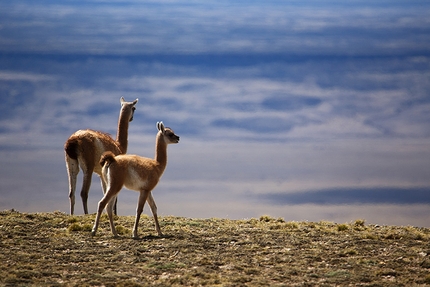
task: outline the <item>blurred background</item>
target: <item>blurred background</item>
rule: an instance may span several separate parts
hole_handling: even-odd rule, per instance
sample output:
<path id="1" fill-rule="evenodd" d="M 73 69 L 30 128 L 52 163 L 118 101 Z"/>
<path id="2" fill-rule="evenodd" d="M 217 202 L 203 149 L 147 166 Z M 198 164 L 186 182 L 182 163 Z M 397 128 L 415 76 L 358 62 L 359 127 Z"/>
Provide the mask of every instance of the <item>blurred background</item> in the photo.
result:
<path id="1" fill-rule="evenodd" d="M 348 222 L 357 219 L 376 224 L 430 226 L 430 2 L 426 1 L 229 1 L 109 1 L 0 1 L 0 210 L 15 208 L 22 212 L 69 211 L 68 182 L 62 145 L 75 130 L 88 128 L 108 132 L 115 138 L 121 95 L 129 102 L 139 97 L 134 120 L 130 125 L 128 153 L 154 157 L 156 121 L 162 121 L 181 137 L 181 142 L 168 148 L 168 165 L 162 179 L 153 192 L 160 214 L 201 218 L 216 217 L 236 219 L 269 215 L 287 220 Z M 138 193 L 123 189 L 119 196 L 119 215 L 135 215 Z M 90 191 L 89 210 L 93 214 L 102 195 L 99 177 L 94 173 Z M 82 204 L 79 195 L 83 179 L 79 173 L 75 214 L 83 214 Z M 151 214 L 147 205 L 144 212 Z"/>

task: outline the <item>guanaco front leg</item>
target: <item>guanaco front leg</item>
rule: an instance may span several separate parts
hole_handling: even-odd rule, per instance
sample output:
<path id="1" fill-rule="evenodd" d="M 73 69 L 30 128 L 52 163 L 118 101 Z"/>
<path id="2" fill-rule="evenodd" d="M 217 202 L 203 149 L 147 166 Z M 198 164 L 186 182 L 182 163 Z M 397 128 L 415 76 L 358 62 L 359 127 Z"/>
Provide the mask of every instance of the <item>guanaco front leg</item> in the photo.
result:
<path id="1" fill-rule="evenodd" d="M 161 229 L 159 225 L 158 217 L 157 212 L 157 207 L 152 195 L 152 192 L 151 192 L 148 197 L 147 201 L 150 207 L 154 218 L 156 230 L 158 234 L 160 237 L 163 236 Z"/>

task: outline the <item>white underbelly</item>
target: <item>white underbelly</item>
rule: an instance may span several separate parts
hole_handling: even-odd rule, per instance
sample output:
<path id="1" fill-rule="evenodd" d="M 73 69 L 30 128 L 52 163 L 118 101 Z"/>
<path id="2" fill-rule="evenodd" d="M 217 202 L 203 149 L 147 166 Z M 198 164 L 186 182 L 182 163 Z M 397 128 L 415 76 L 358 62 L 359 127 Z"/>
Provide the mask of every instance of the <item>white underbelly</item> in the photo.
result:
<path id="1" fill-rule="evenodd" d="M 146 188 L 147 184 L 147 179 L 142 178 L 142 177 L 136 170 L 132 168 L 128 168 L 126 179 L 124 183 L 124 186 L 128 189 L 138 191 L 144 190 Z"/>

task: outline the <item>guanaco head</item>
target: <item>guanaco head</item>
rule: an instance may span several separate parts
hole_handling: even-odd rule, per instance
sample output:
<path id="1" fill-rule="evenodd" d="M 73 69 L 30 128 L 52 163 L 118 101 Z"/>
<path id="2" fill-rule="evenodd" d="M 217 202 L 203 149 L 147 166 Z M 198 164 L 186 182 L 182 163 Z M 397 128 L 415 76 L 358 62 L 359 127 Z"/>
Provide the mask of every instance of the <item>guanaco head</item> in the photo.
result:
<path id="1" fill-rule="evenodd" d="M 134 112 L 136 108 L 135 107 L 138 101 L 138 99 L 137 99 L 132 102 L 126 102 L 123 97 L 121 97 L 120 102 L 122 106 L 121 111 L 121 113 L 127 112 L 129 115 L 129 121 L 131 122 L 133 119 Z"/>
<path id="2" fill-rule="evenodd" d="M 157 127 L 159 131 L 164 137 L 165 142 L 168 144 L 175 144 L 179 142 L 180 137 L 176 135 L 172 129 L 168 127 L 164 127 L 164 126 L 163 122 L 157 122 Z"/>

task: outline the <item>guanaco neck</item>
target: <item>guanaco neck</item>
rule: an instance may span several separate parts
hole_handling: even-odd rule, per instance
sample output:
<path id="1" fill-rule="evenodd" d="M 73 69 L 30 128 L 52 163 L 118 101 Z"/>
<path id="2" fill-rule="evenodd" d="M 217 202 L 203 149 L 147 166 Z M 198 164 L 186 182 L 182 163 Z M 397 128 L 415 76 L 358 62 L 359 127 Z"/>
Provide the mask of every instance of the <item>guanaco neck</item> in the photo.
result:
<path id="1" fill-rule="evenodd" d="M 161 132 L 157 133 L 156 144 L 155 150 L 156 148 L 155 160 L 159 165 L 161 172 L 163 172 L 167 164 L 167 145 Z"/>
<path id="2" fill-rule="evenodd" d="M 128 144 L 128 134 L 129 120 L 129 116 L 127 112 L 124 112 L 121 108 L 121 110 L 118 123 L 117 134 L 116 142 L 117 142 L 122 153 L 124 154 L 127 152 Z"/>

